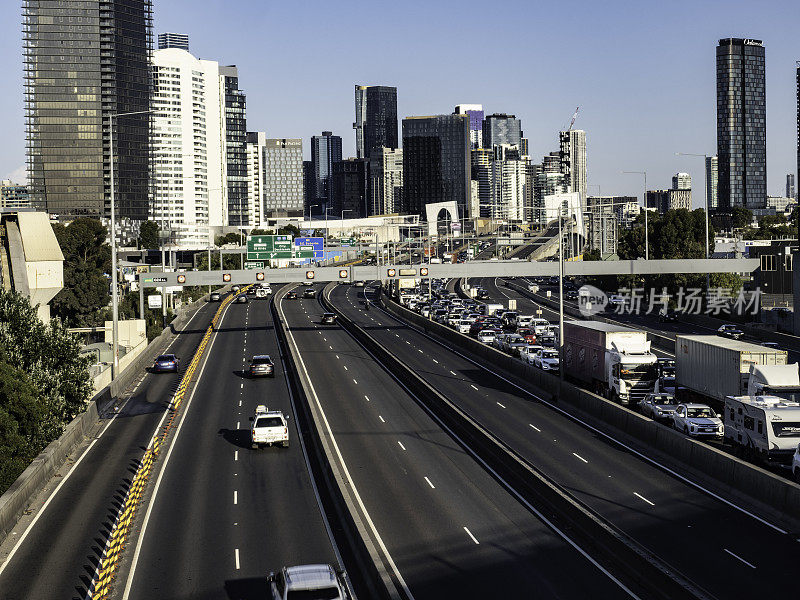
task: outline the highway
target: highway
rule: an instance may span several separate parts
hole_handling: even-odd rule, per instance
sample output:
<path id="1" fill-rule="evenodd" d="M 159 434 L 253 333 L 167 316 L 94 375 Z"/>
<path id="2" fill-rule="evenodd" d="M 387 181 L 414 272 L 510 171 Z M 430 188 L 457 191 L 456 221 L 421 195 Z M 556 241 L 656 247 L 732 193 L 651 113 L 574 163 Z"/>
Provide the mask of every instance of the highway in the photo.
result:
<path id="1" fill-rule="evenodd" d="M 166 374 L 146 374 L 117 415 L 110 418 L 104 416 L 105 425 L 98 437 L 66 475 L 55 479 L 47 487 L 60 486 L 44 507 L 41 494 L 32 507 L 35 520 L 29 529 L 10 535 L 3 547 L 5 551 L 10 540 L 23 540 L 12 547 L 13 554 L 0 565 L 0 600 L 56 599 L 73 598 L 84 600 L 116 514 L 119 500 L 123 497 L 134 467 L 141 458 L 165 411 L 165 407 L 178 385 L 180 375 Z M 169 350 L 181 357 L 184 365 L 188 363 L 219 304 L 208 304 L 200 309 L 183 330 L 179 332 Z"/>
<path id="2" fill-rule="evenodd" d="M 360 287 L 338 286 L 330 296 L 333 303 L 380 342 L 393 350 L 397 356 L 438 390 L 591 509 L 695 583 L 718 598 L 748 598 L 763 594 L 790 595 L 797 593 L 793 565 L 797 542 L 788 534 L 772 526 L 656 466 L 542 402 L 494 372 L 409 327 L 378 308 L 363 312 Z M 742 577 L 730 577 L 731 572 L 741 573 Z"/>
<path id="3" fill-rule="evenodd" d="M 128 579 L 129 593 L 124 597 L 134 599 L 167 599 L 266 598 L 268 593 L 266 578 L 270 571 L 297 564 L 326 563 L 336 566 L 338 562 L 316 499 L 300 442 L 294 413 L 267 299 L 252 299 L 248 304 L 229 304 L 212 343 L 160 477 L 156 481 L 136 559 Z M 260 403 L 289 415 L 290 448 L 272 447 L 255 450 L 250 448 L 249 418 Z M 275 378 L 250 379 L 243 374 L 253 354 L 269 354 L 275 364 Z"/>
<path id="4" fill-rule="evenodd" d="M 385 567 L 403 597 L 422 599 L 457 598 L 530 598 L 533 594 L 548 598 L 628 598 L 622 588 L 547 526 L 488 474 L 459 444 L 443 431 L 398 382 L 340 327 L 319 325 L 322 306 L 311 299 L 283 300 L 278 303 L 301 357 L 301 368 L 307 375 L 315 396 L 308 401 L 319 405 L 348 472 L 347 485 L 361 501 L 374 538 L 385 547 L 382 557 Z M 355 287 L 343 286 L 337 289 L 337 301 L 356 304 Z"/>

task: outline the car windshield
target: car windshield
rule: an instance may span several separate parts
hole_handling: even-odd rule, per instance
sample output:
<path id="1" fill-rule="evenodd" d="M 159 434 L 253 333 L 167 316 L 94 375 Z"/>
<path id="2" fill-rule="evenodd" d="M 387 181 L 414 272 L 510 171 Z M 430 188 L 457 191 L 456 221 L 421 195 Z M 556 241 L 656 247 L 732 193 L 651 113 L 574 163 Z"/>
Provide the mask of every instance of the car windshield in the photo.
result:
<path id="1" fill-rule="evenodd" d="M 257 358 L 253 358 L 252 363 L 255 364 L 271 364 L 271 360 L 270 357 L 255 357 Z"/>
<path id="2" fill-rule="evenodd" d="M 173 355 L 159 355 L 156 360 L 159 362 L 167 361 L 171 361 L 175 359 Z"/>
<path id="3" fill-rule="evenodd" d="M 711 408 L 705 407 L 700 408 L 687 408 L 687 416 L 690 418 L 715 418 L 716 415 Z"/>
<path id="4" fill-rule="evenodd" d="M 654 379 L 657 377 L 656 366 L 652 364 L 621 364 L 621 374 L 624 376 L 630 376 L 645 379 Z"/>
<path id="5" fill-rule="evenodd" d="M 543 357 L 546 358 L 559 358 L 559 356 L 558 352 L 554 351 L 543 352 Z"/>
<path id="6" fill-rule="evenodd" d="M 677 400 L 673 396 L 667 395 L 659 395 L 651 397 L 652 403 L 659 405 L 677 405 Z"/>
<path id="7" fill-rule="evenodd" d="M 327 587 L 323 588 L 318 588 L 310 590 L 289 590 L 286 595 L 287 600 L 335 600 L 340 598 L 339 590 L 335 587 Z"/>
<path id="8" fill-rule="evenodd" d="M 283 422 L 281 418 L 276 416 L 277 417 L 259 417 L 256 421 L 254 426 L 257 428 L 268 427 L 279 427 L 283 426 Z"/>

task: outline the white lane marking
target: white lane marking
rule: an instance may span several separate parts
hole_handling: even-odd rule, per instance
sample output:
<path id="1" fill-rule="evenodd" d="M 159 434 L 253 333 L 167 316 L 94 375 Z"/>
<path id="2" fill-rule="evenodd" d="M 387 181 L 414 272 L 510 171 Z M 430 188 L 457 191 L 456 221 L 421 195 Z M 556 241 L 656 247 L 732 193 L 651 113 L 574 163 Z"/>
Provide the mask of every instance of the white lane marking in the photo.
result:
<path id="1" fill-rule="evenodd" d="M 354 384 L 356 384 L 357 386 L 358 383 L 356 379 L 353 379 Z"/>
<path id="2" fill-rule="evenodd" d="M 344 370 L 347 371 L 348 369 L 346 365 L 343 365 Z"/>
<path id="3" fill-rule="evenodd" d="M 655 504 L 649 500 L 638 493 L 636 492 L 633 494 L 645 502 L 651 505 L 651 506 L 655 506 Z"/>
<path id="4" fill-rule="evenodd" d="M 240 427 L 240 423 L 241 422 L 237 421 L 236 429 L 238 430 Z"/>
<path id="5" fill-rule="evenodd" d="M 424 478 L 425 480 L 429 485 L 432 489 L 435 489 L 435 487 L 434 485 L 426 475 Z"/>
<path id="6" fill-rule="evenodd" d="M 506 406 L 499 402 L 496 402 L 496 404 L 502 408 L 506 409 Z"/>
<path id="7" fill-rule="evenodd" d="M 588 461 L 576 453 L 573 452 L 572 454 L 577 458 L 585 463 L 589 464 L 588 463 Z"/>
<path id="8" fill-rule="evenodd" d="M 432 359 L 434 363 L 439 364 L 439 361 L 435 359 Z"/>
<path id="9" fill-rule="evenodd" d="M 756 566 L 747 561 L 729 550 L 725 548 L 723 550 L 727 553 L 753 569 L 756 569 Z"/>
<path id="10" fill-rule="evenodd" d="M 244 385 L 243 387 L 243 383 L 241 383 L 241 385 L 240 389 L 243 389 Z"/>
<path id="11" fill-rule="evenodd" d="M 368 401 L 366 402 L 370 402 L 370 398 L 369 400 L 368 396 L 365 395 L 364 398 Z"/>
<path id="12" fill-rule="evenodd" d="M 479 545 L 479 542 L 466 526 L 462 527 L 476 545 Z"/>
<path id="13" fill-rule="evenodd" d="M 471 386 L 474 390 L 478 391 L 478 389 L 474 384 L 470 384 L 470 388 Z"/>
<path id="14" fill-rule="evenodd" d="M 406 343 L 410 345 L 410 341 L 406 340 Z"/>
<path id="15" fill-rule="evenodd" d="M 238 461 L 238 450 L 236 450 L 234 454 L 234 460 L 237 461 Z"/>
<path id="16" fill-rule="evenodd" d="M 332 350 L 332 346 L 329 345 L 329 349 Z"/>
<path id="17" fill-rule="evenodd" d="M 455 376 L 457 376 L 457 375 L 454 371 L 450 370 L 450 373 Z"/>
<path id="18" fill-rule="evenodd" d="M 238 504 L 238 491 L 234 490 L 233 495 L 233 504 L 236 505 Z"/>
<path id="19" fill-rule="evenodd" d="M 235 568 L 236 570 L 240 570 L 240 565 L 239 550 L 237 547 L 235 550 Z"/>
<path id="20" fill-rule="evenodd" d="M 240 399 L 239 403 L 239 407 L 243 406 L 242 405 L 242 401 Z"/>
<path id="21" fill-rule="evenodd" d="M 406 449 L 404 445 L 403 446 L 402 442 L 398 441 L 398 443 L 402 450 L 406 451 Z"/>
<path id="22" fill-rule="evenodd" d="M 529 426 L 538 432 L 542 432 L 540 431 L 542 430 L 532 424 L 529 424 Z"/>
<path id="23" fill-rule="evenodd" d="M 336 358 L 339 359 L 340 359 L 339 355 L 337 353 Z"/>
<path id="24" fill-rule="evenodd" d="M 385 423 L 386 422 L 382 416 L 380 414 L 379 416 L 379 420 L 380 418 L 381 422 Z"/>
<path id="25" fill-rule="evenodd" d="M 424 354 L 423 350 L 419 349 L 418 350 L 419 352 Z"/>
<path id="26" fill-rule="evenodd" d="M 399 334 L 395 334 L 395 336 L 399 338 L 400 337 Z"/>

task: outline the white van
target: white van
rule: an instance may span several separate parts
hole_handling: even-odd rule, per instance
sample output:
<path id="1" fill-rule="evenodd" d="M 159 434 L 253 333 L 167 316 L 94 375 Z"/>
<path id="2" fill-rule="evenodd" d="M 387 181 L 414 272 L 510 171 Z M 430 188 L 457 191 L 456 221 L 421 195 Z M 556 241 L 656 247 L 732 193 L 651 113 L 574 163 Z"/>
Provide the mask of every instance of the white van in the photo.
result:
<path id="1" fill-rule="evenodd" d="M 533 329 L 535 334 L 540 334 L 546 331 L 550 326 L 549 321 L 543 318 L 537 318 L 532 318 L 527 326 Z"/>
<path id="2" fill-rule="evenodd" d="M 518 328 L 526 327 L 530 327 L 532 322 L 536 318 L 532 315 L 517 315 L 516 324 Z"/>

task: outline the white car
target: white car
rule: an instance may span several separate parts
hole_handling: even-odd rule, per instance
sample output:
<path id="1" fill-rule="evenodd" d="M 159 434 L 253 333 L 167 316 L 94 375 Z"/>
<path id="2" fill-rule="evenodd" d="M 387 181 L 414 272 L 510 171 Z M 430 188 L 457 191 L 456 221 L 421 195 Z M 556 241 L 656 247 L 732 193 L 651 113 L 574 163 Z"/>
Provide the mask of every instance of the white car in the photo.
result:
<path id="1" fill-rule="evenodd" d="M 528 364 L 533 365 L 535 356 L 539 351 L 544 349 L 543 346 L 536 344 L 530 344 L 525 348 L 520 351 L 520 358 Z"/>
<path id="2" fill-rule="evenodd" d="M 480 331 L 477 335 L 477 340 L 483 343 L 491 345 L 494 341 L 498 332 L 492 329 L 487 329 Z"/>
<path id="3" fill-rule="evenodd" d="M 336 600 L 348 600 L 350 596 L 347 590 L 344 571 L 334 569 L 329 565 L 318 564 L 314 565 L 306 565 L 283 568 L 278 574 L 271 573 L 268 578 L 272 600 L 290 600 L 297 598 Z"/>
<path id="4" fill-rule="evenodd" d="M 546 319 L 540 318 L 534 318 L 529 322 L 528 327 L 534 330 L 534 333 L 538 335 L 546 331 L 550 327 L 550 323 Z"/>
<path id="5" fill-rule="evenodd" d="M 284 416 L 281 411 L 269 411 L 265 405 L 259 405 L 256 409 L 255 416 L 250 418 L 253 423 L 251 429 L 251 447 L 254 449 L 267 445 L 281 444 L 284 448 L 289 446 L 289 438 L 287 421 L 288 417 Z"/>
<path id="6" fill-rule="evenodd" d="M 472 322 L 468 320 L 461 320 L 457 322 L 456 328 L 459 333 L 466 334 L 470 334 L 470 329 Z"/>
<path id="7" fill-rule="evenodd" d="M 541 349 L 533 356 L 533 365 L 545 371 L 558 371 L 560 362 L 558 351 L 551 349 Z"/>
<path id="8" fill-rule="evenodd" d="M 724 435 L 724 426 L 720 417 L 709 406 L 702 404 L 680 404 L 676 407 L 672 417 L 674 428 L 692 437 L 704 437 L 709 438 L 722 439 Z"/>
<path id="9" fill-rule="evenodd" d="M 798 444 L 792 459 L 792 472 L 796 481 L 800 484 L 800 444 Z"/>

